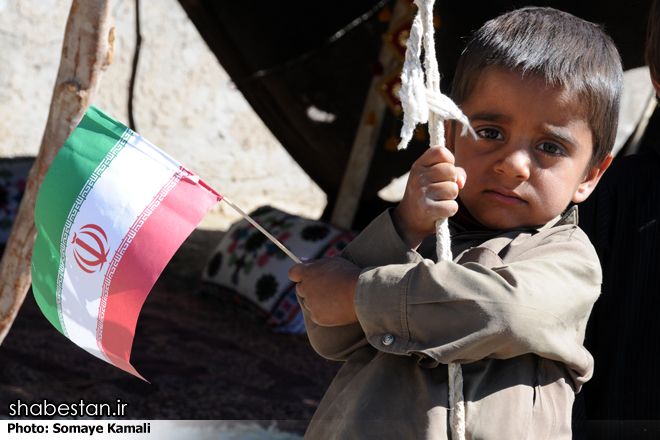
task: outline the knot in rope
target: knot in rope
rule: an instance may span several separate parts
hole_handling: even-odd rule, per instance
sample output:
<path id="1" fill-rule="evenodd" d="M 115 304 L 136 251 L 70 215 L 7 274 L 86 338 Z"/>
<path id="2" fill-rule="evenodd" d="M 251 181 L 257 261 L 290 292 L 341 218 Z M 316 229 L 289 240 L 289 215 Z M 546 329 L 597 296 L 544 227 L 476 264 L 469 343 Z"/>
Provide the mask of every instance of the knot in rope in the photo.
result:
<path id="1" fill-rule="evenodd" d="M 456 120 L 462 124 L 461 136 L 466 136 L 469 132 L 476 140 L 477 136 L 470 125 L 468 119 L 451 99 L 439 91 L 439 76 L 433 39 L 432 14 L 432 6 L 416 0 L 419 10 L 414 19 L 410 34 L 406 44 L 407 47 L 404 64 L 400 78 L 402 83 L 399 94 L 403 110 L 403 126 L 401 132 L 401 140 L 397 149 L 405 149 L 412 138 L 415 129 L 418 124 L 426 124 L 429 120 L 430 113 L 436 115 L 442 120 L 452 119 Z M 422 67 L 421 58 L 422 41 L 424 40 L 426 73 Z M 431 19 L 430 31 L 426 29 L 422 19 L 423 14 Z M 437 145 L 441 143 L 440 139 L 431 138 L 432 145 Z"/>

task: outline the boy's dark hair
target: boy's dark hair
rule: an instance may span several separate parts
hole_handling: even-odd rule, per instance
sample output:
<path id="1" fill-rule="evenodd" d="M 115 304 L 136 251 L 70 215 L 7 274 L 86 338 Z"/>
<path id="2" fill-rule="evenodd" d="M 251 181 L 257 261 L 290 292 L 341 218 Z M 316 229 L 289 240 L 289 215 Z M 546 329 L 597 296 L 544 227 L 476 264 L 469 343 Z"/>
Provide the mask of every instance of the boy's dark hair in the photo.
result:
<path id="1" fill-rule="evenodd" d="M 487 67 L 497 67 L 509 70 L 519 69 L 523 75 L 530 74 L 544 77 L 547 83 L 560 86 L 575 94 L 583 103 L 594 140 L 594 146 L 590 167 L 601 162 L 612 150 L 617 130 L 623 74 L 620 56 L 612 40 L 599 26 L 553 8 L 537 7 L 527 7 L 507 13 L 487 22 L 472 36 L 459 60 L 452 88 L 452 99 L 459 105 L 468 98 L 481 72 Z"/>
<path id="2" fill-rule="evenodd" d="M 649 67 L 651 75 L 655 80 L 656 82 L 660 82 L 660 4 L 658 0 L 654 0 L 651 7 L 649 17 L 647 30 L 646 49 L 645 54 L 647 63 Z"/>

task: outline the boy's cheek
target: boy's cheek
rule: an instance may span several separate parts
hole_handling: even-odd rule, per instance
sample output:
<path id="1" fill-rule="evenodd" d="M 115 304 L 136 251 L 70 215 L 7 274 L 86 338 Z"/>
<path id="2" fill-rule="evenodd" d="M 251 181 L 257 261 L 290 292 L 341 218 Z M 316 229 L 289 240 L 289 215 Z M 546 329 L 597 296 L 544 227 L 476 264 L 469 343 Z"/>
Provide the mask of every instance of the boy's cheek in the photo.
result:
<path id="1" fill-rule="evenodd" d="M 449 121 L 445 121 L 445 146 L 451 153 L 455 155 L 455 150 L 454 148 L 455 144 L 456 122 L 454 119 Z"/>

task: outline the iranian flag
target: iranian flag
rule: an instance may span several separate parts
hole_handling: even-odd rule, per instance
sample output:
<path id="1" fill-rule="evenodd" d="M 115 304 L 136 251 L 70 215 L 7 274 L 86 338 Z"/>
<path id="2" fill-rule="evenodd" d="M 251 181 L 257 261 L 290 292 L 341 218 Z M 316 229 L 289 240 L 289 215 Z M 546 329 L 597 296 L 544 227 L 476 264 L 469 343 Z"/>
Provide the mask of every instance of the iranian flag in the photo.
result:
<path id="1" fill-rule="evenodd" d="M 189 171 L 143 138 L 95 107 L 91 107 L 60 151 L 44 180 L 36 202 L 35 218 L 38 234 L 34 248 L 32 264 L 33 291 L 37 302 L 47 319 L 62 333 L 76 344 L 99 358 L 141 378 L 129 361 L 138 315 L 150 290 L 171 257 L 201 220 L 222 197 Z"/>

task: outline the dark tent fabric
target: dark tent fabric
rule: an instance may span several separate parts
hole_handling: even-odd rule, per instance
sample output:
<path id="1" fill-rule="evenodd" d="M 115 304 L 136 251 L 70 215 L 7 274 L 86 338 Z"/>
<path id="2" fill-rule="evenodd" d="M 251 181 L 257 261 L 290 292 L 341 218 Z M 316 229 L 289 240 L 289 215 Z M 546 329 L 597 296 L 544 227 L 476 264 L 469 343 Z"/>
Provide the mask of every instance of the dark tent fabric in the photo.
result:
<path id="1" fill-rule="evenodd" d="M 378 72 L 377 61 L 388 25 L 380 12 L 385 8 L 394 9 L 397 0 L 341 0 L 330 2 L 291 0 L 279 2 L 260 0 L 226 1 L 209 0 L 178 0 L 233 81 L 259 116 L 292 156 L 328 196 L 328 206 L 322 218 L 329 220 L 359 124 L 363 107 L 374 74 Z M 647 14 L 651 1 L 627 2 L 585 0 L 579 1 L 548 1 L 538 5 L 556 7 L 605 26 L 619 48 L 626 69 L 642 66 Z M 457 59 L 468 36 L 486 20 L 515 7 L 512 3 L 498 0 L 463 2 L 437 0 L 434 7 L 441 23 L 436 32 L 436 50 L 443 79 L 441 85 L 444 92 L 448 93 Z M 428 146 L 428 140 L 414 140 L 405 152 L 385 149 L 386 141 L 400 132 L 401 118 L 388 111 L 385 115 L 375 154 L 369 172 L 354 227 L 360 229 L 388 204 L 378 198 L 377 192 L 391 181 L 409 170 L 411 164 Z M 332 123 L 314 121 L 306 113 L 312 107 L 336 116 Z M 514 5 L 519 7 L 536 3 L 522 1 Z"/>

